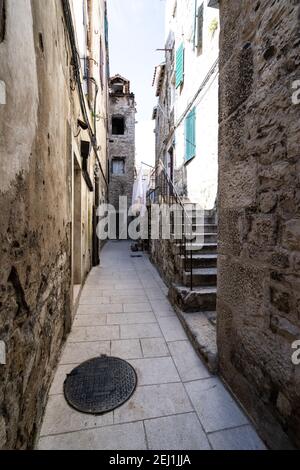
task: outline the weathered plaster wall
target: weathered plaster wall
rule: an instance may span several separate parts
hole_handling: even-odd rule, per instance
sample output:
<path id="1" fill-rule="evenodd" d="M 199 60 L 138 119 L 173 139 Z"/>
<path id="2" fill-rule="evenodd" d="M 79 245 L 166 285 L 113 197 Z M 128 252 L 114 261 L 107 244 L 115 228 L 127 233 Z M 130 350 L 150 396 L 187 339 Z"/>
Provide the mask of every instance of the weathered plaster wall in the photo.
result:
<path id="1" fill-rule="evenodd" d="M 111 93 L 110 98 L 110 117 L 109 121 L 110 137 L 109 151 L 110 173 L 109 196 L 109 203 L 118 209 L 119 203 L 119 196 L 127 196 L 128 204 L 128 209 L 131 205 L 132 199 L 132 193 L 135 174 L 135 116 L 136 112 L 134 95 L 117 96 Z M 119 115 L 125 117 L 125 135 L 112 135 L 112 116 Z M 115 157 L 125 157 L 125 175 L 114 175 L 112 172 L 112 159 Z"/>
<path id="2" fill-rule="evenodd" d="M 177 0 L 175 9 L 173 0 L 167 0 L 167 25 L 168 31 L 173 31 L 175 38 L 175 53 L 182 43 L 184 44 L 184 84 L 176 89 L 174 108 L 176 130 L 175 135 L 175 165 L 178 181 L 183 177 L 185 185 L 179 183 L 178 186 L 186 186 L 185 191 L 191 202 L 200 204 L 203 209 L 209 210 L 214 208 L 217 194 L 218 176 L 218 70 L 216 66 L 210 79 L 203 85 L 205 79 L 218 58 L 219 48 L 219 9 L 208 7 L 207 1 L 197 0 Z M 195 158 L 185 165 L 186 142 L 185 127 L 185 119 L 188 114 L 186 111 L 191 104 L 196 110 L 196 141 Z M 195 14 L 202 3 L 204 8 L 202 37 L 203 43 L 201 53 L 197 50 L 197 21 Z M 216 22 L 217 28 L 212 34 L 211 27 L 212 22 Z M 203 87 L 196 100 L 194 99 L 202 84 Z"/>
<path id="3" fill-rule="evenodd" d="M 1 273 L 0 337 L 6 344 L 7 364 L 0 367 L 0 429 L 0 448 L 25 448 L 33 444 L 33 438 L 41 420 L 47 392 L 63 339 L 70 327 L 70 208 L 68 200 L 70 189 L 70 171 L 67 156 L 66 124 L 69 111 L 67 53 L 62 21 L 57 22 L 57 15 L 62 15 L 59 2 L 44 2 L 24 0 L 7 1 L 7 27 L 5 41 L 0 44 L 0 79 L 5 81 L 7 93 L 6 104 L 0 107 L 1 196 L 0 201 L 1 223 L 0 231 L 1 243 Z"/>
<path id="4" fill-rule="evenodd" d="M 1 130 L 0 139 L 1 148 L 5 149 L 5 158 L 0 159 L 0 182 L 2 191 L 7 190 L 18 172 L 23 169 L 28 170 L 31 150 L 36 131 L 39 96 L 34 40 L 32 28 L 32 12 L 30 0 L 11 0 L 7 5 L 5 31 L 6 39 L 0 46 L 1 79 L 6 85 L 6 107 L 2 106 L 0 121 Z M 26 104 L 20 112 L 14 112 L 20 103 Z M 9 132 L 10 128 L 14 128 L 14 132 Z M 18 29 L 14 26 L 18 23 Z M 4 71 L 5 62 L 7 66 Z M 14 10 L 18 13 L 13 14 Z"/>
<path id="5" fill-rule="evenodd" d="M 74 157 L 76 153 L 81 165 L 80 139 L 89 140 L 88 132 L 78 132 L 77 118 L 83 119 L 71 62 L 71 52 L 64 19 L 61 0 L 46 1 L 36 0 L 10 0 L 6 2 L 6 31 L 4 41 L 0 43 L 0 82 L 4 82 L 6 90 L 5 104 L 0 104 L 0 211 L 1 215 L 0 238 L 1 254 L 0 287 L 0 340 L 5 341 L 7 364 L 0 366 L 0 448 L 9 449 L 16 448 L 20 449 L 31 448 L 40 425 L 51 381 L 64 339 L 70 330 L 72 319 L 72 260 Z M 95 193 L 90 193 L 81 174 L 82 200 L 82 211 L 79 230 L 82 234 L 82 283 L 91 266 L 92 216 Z M 102 112 L 102 118 L 98 125 L 99 144 L 101 148 L 101 159 L 106 159 L 106 132 L 107 88 L 106 84 L 98 95 L 97 111 Z M 103 26 L 97 26 L 97 38 L 104 37 L 104 1 L 97 2 L 98 14 Z M 95 157 L 92 151 L 89 161 L 89 170 L 93 184 Z M 105 186 L 101 180 L 100 196 L 105 198 Z"/>
<path id="6" fill-rule="evenodd" d="M 220 359 L 220 370 L 226 381 L 251 415 L 263 437 L 272 448 L 289 448 L 291 441 L 300 448 L 300 367 L 292 364 L 292 342 L 300 338 L 299 260 L 300 256 L 300 214 L 299 163 L 300 107 L 292 104 L 292 82 L 299 78 L 300 50 L 299 32 L 300 18 L 300 5 L 298 0 L 231 1 L 221 0 L 220 5 L 221 27 L 220 51 L 220 66 L 219 215 L 218 329 L 218 344 Z"/>

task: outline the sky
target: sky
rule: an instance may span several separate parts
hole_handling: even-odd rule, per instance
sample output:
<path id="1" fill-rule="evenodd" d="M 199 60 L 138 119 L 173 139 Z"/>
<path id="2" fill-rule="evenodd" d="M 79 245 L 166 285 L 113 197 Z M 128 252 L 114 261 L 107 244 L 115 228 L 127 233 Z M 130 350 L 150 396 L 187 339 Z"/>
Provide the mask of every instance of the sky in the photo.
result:
<path id="1" fill-rule="evenodd" d="M 154 124 L 151 120 L 153 108 L 157 102 L 152 84 L 155 66 L 164 61 L 164 53 L 155 49 L 164 47 L 165 30 L 165 0 L 107 0 L 109 25 L 110 75 L 120 74 L 131 81 L 131 91 L 135 93 L 137 106 L 137 121 L 136 132 L 137 162 L 141 160 L 150 163 L 154 163 L 154 137 L 153 128 Z"/>

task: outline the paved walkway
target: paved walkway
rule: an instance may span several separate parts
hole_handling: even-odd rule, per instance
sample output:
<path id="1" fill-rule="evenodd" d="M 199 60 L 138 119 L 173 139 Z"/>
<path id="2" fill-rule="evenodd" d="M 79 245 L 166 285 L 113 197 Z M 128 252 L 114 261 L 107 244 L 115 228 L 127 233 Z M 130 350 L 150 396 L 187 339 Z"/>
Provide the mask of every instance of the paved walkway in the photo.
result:
<path id="1" fill-rule="evenodd" d="M 177 317 L 167 299 L 167 288 L 146 256 L 132 258 L 129 242 L 109 242 L 102 251 L 101 266 L 92 270 L 83 291 L 79 308 L 72 331 L 69 337 L 51 388 L 38 447 L 42 449 L 84 449 L 135 450 L 152 449 L 156 450 L 231 449 L 260 449 L 264 447 L 247 418 L 228 393 L 219 379 L 211 375 L 195 353 Z M 114 412 L 101 416 L 92 416 L 79 413 L 69 407 L 65 401 L 62 388 L 65 377 L 77 364 L 101 354 L 113 355 L 128 360 L 136 369 L 138 376 L 138 387 L 130 400 Z"/>

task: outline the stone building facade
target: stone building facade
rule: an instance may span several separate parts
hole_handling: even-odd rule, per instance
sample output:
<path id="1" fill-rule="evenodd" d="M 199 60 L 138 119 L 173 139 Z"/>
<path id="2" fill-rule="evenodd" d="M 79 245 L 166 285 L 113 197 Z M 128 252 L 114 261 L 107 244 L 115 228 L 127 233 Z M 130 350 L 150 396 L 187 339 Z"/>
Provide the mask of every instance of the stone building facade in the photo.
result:
<path id="1" fill-rule="evenodd" d="M 0 449 L 24 449 L 32 447 L 41 422 L 51 380 L 64 340 L 70 329 L 76 304 L 76 298 L 92 265 L 99 261 L 99 246 L 93 235 L 96 208 L 100 201 L 106 201 L 107 187 L 106 166 L 108 89 L 107 82 L 107 33 L 106 4 L 104 0 L 55 0 L 51 1 L 29 0 L 1 0 L 0 5 L 0 163 L 1 259 L 0 284 L 0 339 L 6 358 L 0 366 Z"/>
<path id="2" fill-rule="evenodd" d="M 157 67 L 155 81 L 156 93 L 158 97 L 158 104 L 155 115 L 157 140 L 156 159 L 161 159 L 175 185 L 179 195 L 194 203 L 199 203 L 204 210 L 213 210 L 216 201 L 218 177 L 218 62 L 219 44 L 219 10 L 210 6 L 208 0 L 166 0 L 166 29 L 165 62 Z"/>
<path id="3" fill-rule="evenodd" d="M 130 88 L 130 81 L 118 75 L 110 78 L 109 87 L 109 203 L 114 206 L 117 211 L 119 211 L 119 196 L 127 196 L 127 212 L 132 203 L 132 194 L 135 175 L 135 130 L 136 108 L 135 97 Z"/>
<path id="4" fill-rule="evenodd" d="M 170 287 L 169 297 L 180 309 L 201 312 L 207 309 L 215 314 L 216 296 L 217 233 L 216 206 L 218 179 L 218 96 L 219 10 L 214 2 L 207 0 L 166 0 L 166 28 L 165 61 L 156 68 L 154 82 L 158 103 L 154 110 L 156 141 L 156 185 L 158 201 L 174 204 L 183 207 L 190 225 L 197 237 L 192 247 L 186 243 L 184 247 L 174 235 L 168 240 L 152 240 L 151 245 L 151 255 Z M 203 245 L 196 242 L 201 238 Z M 208 328 L 213 326 L 209 320 Z"/>
<path id="5" fill-rule="evenodd" d="M 300 191 L 299 187 L 300 161 L 300 106 L 292 101 L 294 82 L 300 78 L 299 69 L 300 44 L 299 35 L 300 3 L 296 0 L 234 1 L 220 0 L 221 31 L 220 46 L 220 86 L 219 201 L 218 210 L 219 218 L 218 313 L 218 344 L 221 374 L 254 420 L 261 435 L 273 449 L 300 447 L 300 366 L 292 363 L 293 342 L 300 339 L 300 264 Z"/>

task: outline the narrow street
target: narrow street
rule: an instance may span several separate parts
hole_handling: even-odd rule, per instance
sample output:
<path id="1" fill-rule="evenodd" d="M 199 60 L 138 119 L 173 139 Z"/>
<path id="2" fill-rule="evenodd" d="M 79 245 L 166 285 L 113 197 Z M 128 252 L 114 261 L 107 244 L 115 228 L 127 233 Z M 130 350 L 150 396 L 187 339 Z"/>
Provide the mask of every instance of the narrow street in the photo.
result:
<path id="1" fill-rule="evenodd" d="M 300 43 L 299 34 L 300 0 L 23 0 L 0 0 L 0 262 L 0 451 L 29 451 L 39 463 L 53 467 L 51 457 L 41 460 L 39 450 L 99 450 L 98 465 L 124 450 L 135 460 L 135 450 L 168 457 L 176 451 L 209 450 L 213 452 L 191 452 L 189 464 L 203 467 L 229 463 L 223 455 L 218 459 L 214 450 L 300 450 Z M 147 468 L 149 463 L 170 467 L 181 466 L 179 462 L 153 462 L 145 459 L 137 468 Z M 272 452 L 259 452 L 262 460 L 271 459 Z M 255 451 L 244 462 L 254 467 Z M 239 454 L 230 468 L 241 464 Z"/>
<path id="2" fill-rule="evenodd" d="M 200 450 L 219 449 L 264 449 L 263 444 L 245 415 L 226 390 L 218 377 L 211 375 L 195 353 L 172 307 L 167 299 L 167 288 L 146 255 L 131 252 L 129 242 L 108 242 L 102 252 L 101 266 L 92 270 L 83 290 L 77 315 L 53 381 L 38 445 L 38 449 L 110 449 L 122 450 L 139 449 Z M 138 387 L 129 401 L 113 412 L 100 416 L 93 416 L 79 413 L 68 406 L 63 395 L 63 383 L 68 373 L 81 362 L 103 354 L 120 357 L 129 361 L 138 373 Z"/>

